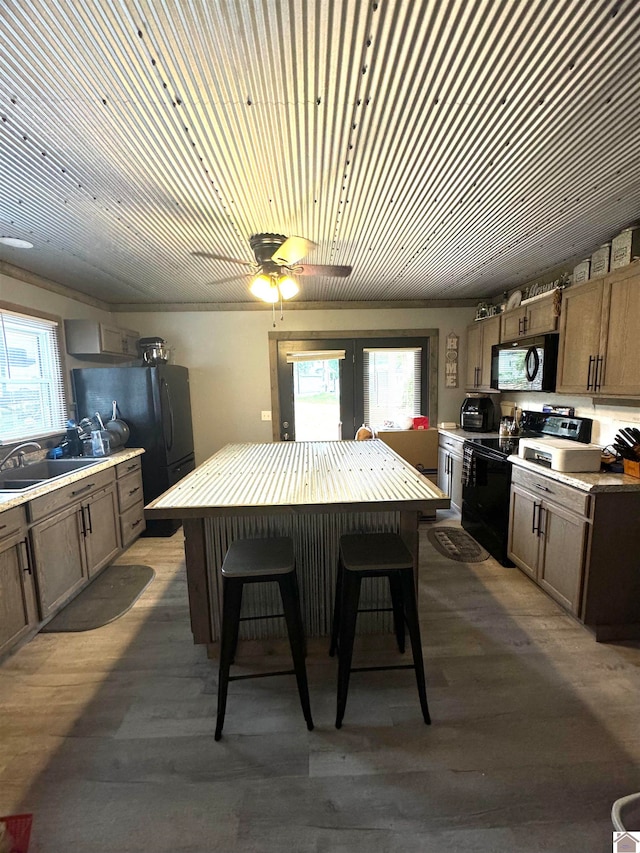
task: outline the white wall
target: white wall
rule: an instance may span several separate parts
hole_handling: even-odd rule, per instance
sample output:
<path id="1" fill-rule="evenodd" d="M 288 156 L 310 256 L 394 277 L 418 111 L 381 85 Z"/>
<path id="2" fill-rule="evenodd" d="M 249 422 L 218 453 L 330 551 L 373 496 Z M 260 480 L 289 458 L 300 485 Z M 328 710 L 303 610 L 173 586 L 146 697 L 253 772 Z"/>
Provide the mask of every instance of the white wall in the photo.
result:
<path id="1" fill-rule="evenodd" d="M 120 325 L 140 331 L 142 336 L 159 335 L 173 348 L 173 361 L 189 368 L 196 452 L 196 461 L 200 463 L 226 443 L 237 441 L 271 441 L 271 423 L 261 421 L 261 411 L 271 409 L 268 333 L 274 331 L 271 310 L 230 312 L 140 313 L 120 314 L 115 317 Z M 276 331 L 318 331 L 333 333 L 344 330 L 440 328 L 438 420 L 458 421 L 464 390 L 444 388 L 444 351 L 447 333 L 455 332 L 464 346 L 466 325 L 472 320 L 475 312 L 472 308 L 439 309 L 289 310 L 285 306 L 284 320 L 276 319 Z M 465 357 L 461 348 L 460 359 Z"/>

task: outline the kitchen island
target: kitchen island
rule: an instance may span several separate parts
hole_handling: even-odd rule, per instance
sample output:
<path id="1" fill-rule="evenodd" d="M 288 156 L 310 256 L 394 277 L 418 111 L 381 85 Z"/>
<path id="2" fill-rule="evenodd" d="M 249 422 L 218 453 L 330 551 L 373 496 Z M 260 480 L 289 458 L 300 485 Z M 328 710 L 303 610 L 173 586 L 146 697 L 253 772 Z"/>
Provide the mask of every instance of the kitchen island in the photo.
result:
<path id="1" fill-rule="evenodd" d="M 220 567 L 229 545 L 234 539 L 289 535 L 294 541 L 305 630 L 308 636 L 327 636 L 330 630 L 339 541 L 343 533 L 359 531 L 393 531 L 401 534 L 412 554 L 417 577 L 418 557 L 418 523 L 421 514 L 449 507 L 449 498 L 381 441 L 289 442 L 228 445 L 145 508 L 147 518 L 178 518 L 183 521 L 191 624 L 195 643 L 211 645 L 219 639 L 221 587 Z M 242 615 L 280 612 L 275 592 L 260 584 L 247 589 Z M 241 637 L 286 636 L 282 620 L 264 620 L 243 623 Z M 374 580 L 363 597 L 362 607 L 387 606 L 386 584 Z M 366 613 L 359 621 L 361 631 L 391 630 L 389 613 Z"/>

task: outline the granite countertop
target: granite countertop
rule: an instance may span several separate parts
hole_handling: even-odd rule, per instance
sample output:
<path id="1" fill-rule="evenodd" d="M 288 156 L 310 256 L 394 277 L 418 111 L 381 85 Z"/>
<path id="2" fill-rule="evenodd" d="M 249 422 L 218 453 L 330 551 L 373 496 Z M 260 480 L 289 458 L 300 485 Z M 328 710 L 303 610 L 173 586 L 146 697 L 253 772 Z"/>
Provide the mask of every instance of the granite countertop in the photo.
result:
<path id="1" fill-rule="evenodd" d="M 35 498 L 40 497 L 57 489 L 82 479 L 91 473 L 104 470 L 135 457 L 141 455 L 145 452 L 143 448 L 125 448 L 114 453 L 86 467 L 59 477 L 54 480 L 45 482 L 41 485 L 18 494 L 10 492 L 0 492 L 0 513 L 11 508 L 27 503 Z"/>
<path id="2" fill-rule="evenodd" d="M 524 459 L 516 455 L 508 457 L 513 464 L 538 474 L 590 493 L 621 491 L 640 492 L 640 480 L 621 473 L 593 472 L 574 472 L 568 473 L 556 471 Z"/>

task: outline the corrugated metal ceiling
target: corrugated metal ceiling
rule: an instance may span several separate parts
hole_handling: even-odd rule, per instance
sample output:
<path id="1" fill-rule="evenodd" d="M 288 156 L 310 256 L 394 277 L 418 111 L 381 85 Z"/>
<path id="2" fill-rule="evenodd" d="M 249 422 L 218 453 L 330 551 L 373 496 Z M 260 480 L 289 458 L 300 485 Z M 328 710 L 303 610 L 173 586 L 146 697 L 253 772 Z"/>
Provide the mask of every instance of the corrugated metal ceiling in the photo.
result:
<path id="1" fill-rule="evenodd" d="M 253 302 L 243 266 L 193 256 L 203 250 L 253 262 L 249 236 L 262 232 L 302 235 L 318 243 L 308 263 L 352 265 L 350 278 L 304 277 L 298 301 L 453 299 L 497 294 L 563 264 L 568 268 L 640 215 L 639 131 L 640 21 L 635 0 L 389 0 L 379 2 L 270 0 L 101 0 L 5 0 L 1 7 L 0 88 L 0 233 L 34 242 L 30 252 L 0 245 L 0 259 L 115 305 L 187 302 Z"/>

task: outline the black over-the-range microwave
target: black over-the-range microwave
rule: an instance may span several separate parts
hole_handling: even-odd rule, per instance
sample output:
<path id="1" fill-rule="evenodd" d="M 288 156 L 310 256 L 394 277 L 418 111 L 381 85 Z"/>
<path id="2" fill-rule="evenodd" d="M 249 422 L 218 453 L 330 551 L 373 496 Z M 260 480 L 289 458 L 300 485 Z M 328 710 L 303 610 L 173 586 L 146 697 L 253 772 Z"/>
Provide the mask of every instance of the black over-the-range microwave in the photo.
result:
<path id="1" fill-rule="evenodd" d="M 491 387 L 501 391 L 555 391 L 558 353 L 558 334 L 551 334 L 497 345 L 492 348 Z"/>

